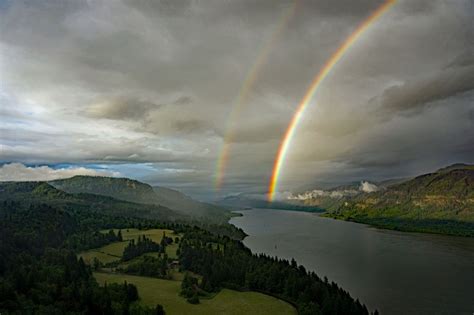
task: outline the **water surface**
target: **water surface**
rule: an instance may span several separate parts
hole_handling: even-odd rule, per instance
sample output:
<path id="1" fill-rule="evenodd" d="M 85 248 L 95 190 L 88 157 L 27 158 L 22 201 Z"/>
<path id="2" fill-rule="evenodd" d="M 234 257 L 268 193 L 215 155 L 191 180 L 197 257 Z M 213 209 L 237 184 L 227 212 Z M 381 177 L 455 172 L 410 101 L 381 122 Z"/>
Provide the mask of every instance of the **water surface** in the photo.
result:
<path id="1" fill-rule="evenodd" d="M 383 314 L 474 314 L 474 238 L 466 238 L 417 233 L 398 232 L 373 228 L 366 225 L 324 218 L 316 214 L 300 212 L 263 209 L 240 211 L 244 216 L 232 218 L 230 222 L 245 231 L 248 235 L 243 243 L 255 253 L 262 253 L 288 259 L 295 258 L 298 263 L 315 272 L 321 277 L 327 276 L 330 281 L 334 281 L 350 293 L 353 297 L 358 298 L 372 310 L 376 308 Z"/>

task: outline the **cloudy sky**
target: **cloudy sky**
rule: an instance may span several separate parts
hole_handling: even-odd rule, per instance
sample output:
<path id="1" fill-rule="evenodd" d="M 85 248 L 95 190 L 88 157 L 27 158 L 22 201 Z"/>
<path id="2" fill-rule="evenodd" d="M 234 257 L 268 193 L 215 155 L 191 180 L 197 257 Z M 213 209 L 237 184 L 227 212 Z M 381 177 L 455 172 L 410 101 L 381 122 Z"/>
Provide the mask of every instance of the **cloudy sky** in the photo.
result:
<path id="1" fill-rule="evenodd" d="M 294 111 L 313 78 L 329 57 L 345 39 L 381 2 L 369 0 L 294 1 L 150 0 L 92 1 L 68 0 L 0 0 L 0 180 L 48 179 L 76 174 L 95 174 L 132 177 L 152 184 L 173 187 L 204 200 L 236 192 L 265 192 L 279 142 Z M 474 3 L 468 0 L 412 1 L 398 2 L 364 33 L 332 71 L 313 99 L 296 134 L 283 168 L 280 189 L 293 191 L 363 179 L 377 180 L 419 174 L 456 162 L 474 163 Z M 216 192 L 214 186 L 216 164 L 228 126 L 234 126 L 230 157 L 221 190 Z M 233 120 L 229 120 L 246 77 L 262 53 L 264 57 L 256 78 Z"/>

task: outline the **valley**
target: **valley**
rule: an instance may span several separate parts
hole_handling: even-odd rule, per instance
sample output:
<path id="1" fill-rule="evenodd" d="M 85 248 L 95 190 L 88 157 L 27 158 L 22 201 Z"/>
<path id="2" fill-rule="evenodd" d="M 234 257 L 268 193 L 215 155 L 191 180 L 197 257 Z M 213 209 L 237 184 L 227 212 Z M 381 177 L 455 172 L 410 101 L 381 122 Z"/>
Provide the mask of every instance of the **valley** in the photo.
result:
<path id="1" fill-rule="evenodd" d="M 142 204 L 89 193 L 68 193 L 43 182 L 5 182 L 0 184 L 1 241 L 0 246 L 1 288 L 0 311 L 8 313 L 12 310 L 43 313 L 78 312 L 112 314 L 178 314 L 184 313 L 269 314 L 330 314 L 337 313 L 369 314 L 366 306 L 342 289 L 337 284 L 308 271 L 294 260 L 254 254 L 240 241 L 246 233 L 230 224 L 212 224 L 192 219 L 173 210 L 154 204 Z"/>

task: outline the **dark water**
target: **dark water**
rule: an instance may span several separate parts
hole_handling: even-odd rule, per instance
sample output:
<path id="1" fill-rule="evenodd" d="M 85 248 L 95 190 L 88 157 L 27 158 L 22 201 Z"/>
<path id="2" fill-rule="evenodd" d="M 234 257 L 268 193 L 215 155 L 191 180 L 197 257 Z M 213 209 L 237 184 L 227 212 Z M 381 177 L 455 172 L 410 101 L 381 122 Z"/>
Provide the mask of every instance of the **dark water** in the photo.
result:
<path id="1" fill-rule="evenodd" d="M 376 308 L 383 314 L 474 314 L 474 239 L 414 233 L 406 233 L 376 229 L 365 225 L 323 218 L 315 214 L 289 211 L 256 209 L 241 212 L 244 216 L 232 218 L 231 223 L 241 228 L 249 235 L 243 242 L 255 253 L 263 253 L 288 259 L 294 258 L 308 269 L 315 271 L 321 277 L 326 276 L 349 292 L 353 297 L 358 298 L 372 310 Z"/>

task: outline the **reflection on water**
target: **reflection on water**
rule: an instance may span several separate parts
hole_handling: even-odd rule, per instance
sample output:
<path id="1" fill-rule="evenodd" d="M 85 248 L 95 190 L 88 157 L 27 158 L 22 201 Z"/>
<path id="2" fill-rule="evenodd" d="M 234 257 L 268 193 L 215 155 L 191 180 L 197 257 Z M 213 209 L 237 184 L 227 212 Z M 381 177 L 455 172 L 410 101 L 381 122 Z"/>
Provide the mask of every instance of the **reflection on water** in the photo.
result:
<path id="1" fill-rule="evenodd" d="M 242 211 L 243 217 L 233 217 L 230 222 L 241 228 L 249 235 L 243 242 L 254 252 L 277 256 L 288 259 L 294 258 L 308 269 L 313 270 L 321 277 L 325 276 L 350 292 L 353 297 L 358 298 L 371 309 L 377 308 L 383 314 L 474 314 L 474 239 L 417 233 L 407 233 L 376 229 L 365 225 L 323 218 L 315 214 L 301 212 L 261 209 Z"/>

